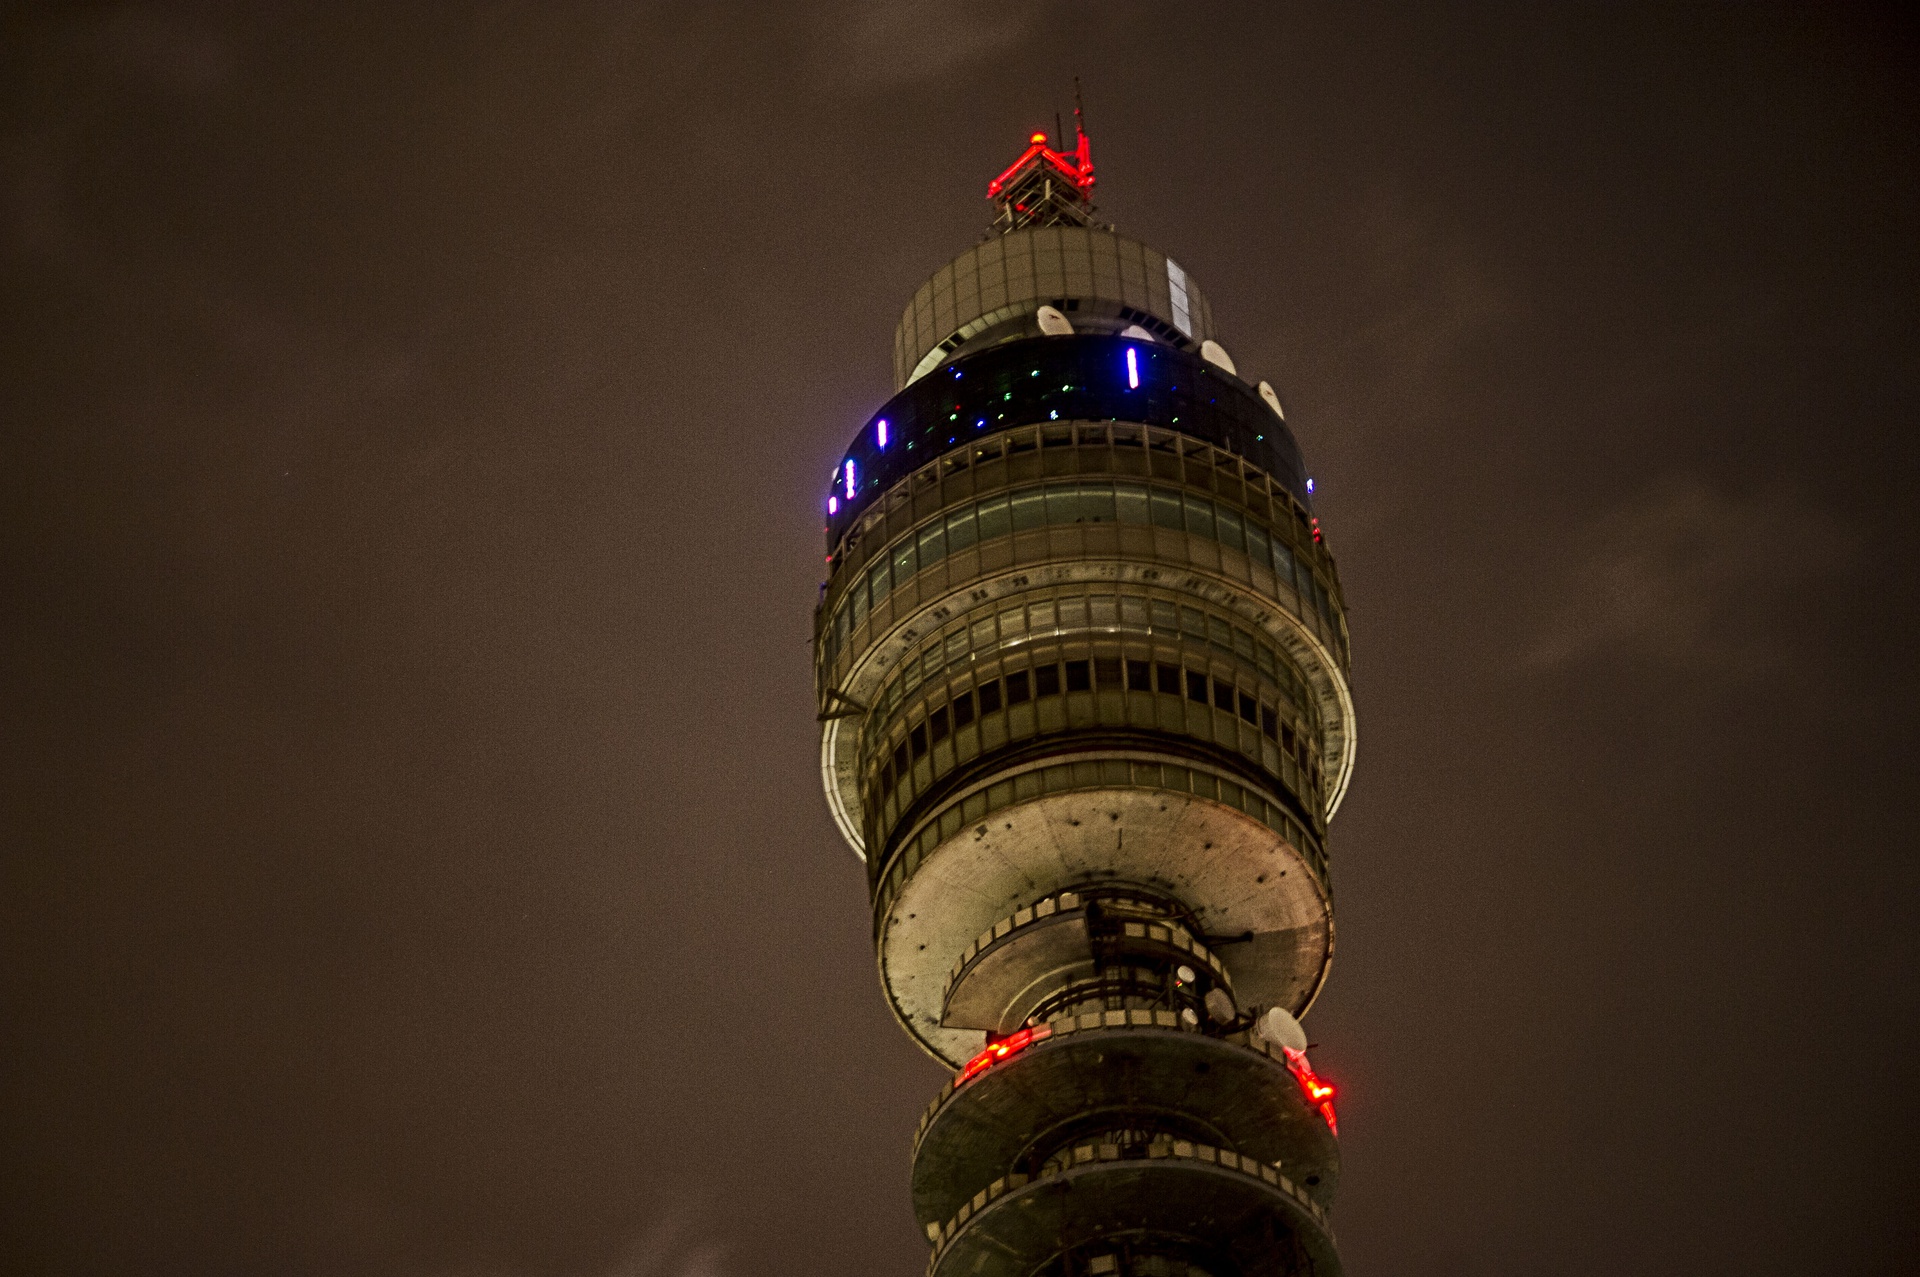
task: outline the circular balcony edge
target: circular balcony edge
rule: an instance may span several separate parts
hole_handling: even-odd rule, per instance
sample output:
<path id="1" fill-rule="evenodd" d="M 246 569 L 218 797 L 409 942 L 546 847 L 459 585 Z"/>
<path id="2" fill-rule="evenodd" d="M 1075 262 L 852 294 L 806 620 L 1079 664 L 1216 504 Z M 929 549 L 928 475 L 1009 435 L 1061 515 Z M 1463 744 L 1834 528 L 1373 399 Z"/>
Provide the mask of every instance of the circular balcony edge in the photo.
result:
<path id="1" fill-rule="evenodd" d="M 1233 612 L 1271 636 L 1306 674 L 1320 713 L 1328 823 L 1336 813 L 1350 783 L 1357 753 L 1357 721 L 1351 687 L 1335 656 L 1309 628 L 1283 606 L 1222 573 L 1186 564 L 1177 573 L 1211 586 L 1211 591 L 1185 589 L 1181 579 L 1141 578 L 1138 573 L 1165 571 L 1159 564 L 1113 559 L 1083 559 L 1066 563 L 1018 565 L 987 576 L 973 577 L 926 601 L 870 643 L 830 699 L 845 712 L 828 711 L 822 726 L 820 771 L 828 805 L 841 834 L 862 862 L 868 860 L 856 732 L 848 729 L 864 714 L 860 692 L 881 687 L 886 671 L 925 635 L 920 632 L 937 611 L 941 625 L 973 609 L 952 609 L 953 599 L 983 593 L 974 606 L 998 603 L 1031 589 L 1083 583 L 1152 585 L 1192 595 Z M 1037 585 L 1031 578 L 1041 566 L 1049 578 Z M 1234 601 L 1251 604 L 1246 608 L 1233 608 Z"/>
<path id="2" fill-rule="evenodd" d="M 1327 979 L 1335 946 L 1331 891 L 1304 851 L 1265 821 L 1229 800 L 1249 801 L 1237 782 L 1220 782 L 1212 794 L 1101 778 L 1102 765 L 1131 766 L 1140 761 L 1120 758 L 1051 763 L 1035 772 L 1061 771 L 1060 788 L 1037 788 L 989 811 L 984 788 L 954 804 L 951 832 L 932 826 L 930 846 L 907 846 L 875 888 L 875 949 L 880 981 L 896 1019 L 924 1051 L 957 1069 L 984 1044 L 984 1033 L 942 1025 L 942 1004 L 948 976 L 967 946 L 998 920 L 1061 891 L 1108 886 L 1135 886 L 1183 903 L 1211 936 L 1252 934 L 1251 941 L 1222 953 L 1237 994 L 1246 1005 L 1279 1005 L 1295 1015 L 1305 1014 Z M 1177 858 L 1164 853 L 1172 842 L 1189 849 Z M 1088 773 L 1086 784 L 1075 783 L 1077 768 Z M 978 812 L 964 804 L 978 798 Z"/>
<path id="3" fill-rule="evenodd" d="M 956 1160 L 986 1161 L 987 1167 L 972 1167 L 973 1187 L 1003 1175 L 1033 1133 L 1022 1128 L 992 1147 L 983 1126 L 994 1125 L 968 1109 L 991 1105 L 1035 1104 L 1033 1065 L 1058 1056 L 1079 1057 L 1091 1050 L 1101 1055 L 1130 1043 L 1166 1056 L 1171 1062 L 1228 1067 L 1220 1073 L 1214 1103 L 1227 1102 L 1226 1122 L 1182 1107 L 1195 1104 L 1189 1092 L 1165 1101 L 1138 1099 L 1139 1106 L 1193 1117 L 1244 1151 L 1249 1141 L 1286 1141 L 1292 1155 L 1284 1158 L 1276 1146 L 1260 1164 L 1294 1168 L 1303 1192 L 1324 1210 L 1330 1209 L 1339 1178 L 1338 1140 L 1325 1119 L 1307 1099 L 1285 1053 L 1254 1031 L 1219 1033 L 1185 1025 L 1170 1011 L 1133 1009 L 1059 1017 L 1038 1028 L 1006 1056 L 978 1058 L 947 1082 L 922 1114 L 913 1138 L 915 1210 L 924 1226 L 950 1217 L 955 1205 L 940 1206 L 939 1197 L 971 1197 L 966 1182 L 943 1194 L 936 1184 L 953 1182 Z M 1251 1128 L 1245 1118 L 1251 1108 L 1276 1099 L 1289 1109 L 1264 1131 Z M 1236 1063 L 1274 1070 L 1270 1078 L 1234 1077 L 1228 1070 Z M 922 1159 L 932 1156 L 940 1162 L 944 1172 L 936 1175 Z M 1080 1078 L 1086 1073 L 1077 1061 L 1071 1066 Z M 1214 1086 L 1216 1075 L 1210 1066 L 1206 1075 Z"/>
<path id="4" fill-rule="evenodd" d="M 1063 1251 L 1118 1234 L 1144 1234 L 1198 1239 L 1225 1253 L 1241 1277 L 1336 1277 L 1341 1271 L 1328 1214 L 1282 1172 L 1208 1145 L 1176 1140 L 1141 1157 L 1123 1157 L 1117 1146 L 1094 1144 L 1075 1147 L 1073 1166 L 1035 1176 L 1008 1175 L 980 1190 L 946 1222 L 928 1229 L 934 1249 L 928 1268 L 929 1277 L 1027 1277 L 1040 1265 Z M 1301 1245 L 1297 1255 L 1286 1255 L 1267 1237 L 1246 1238 L 1262 1218 L 1278 1221 Z M 1097 1220 L 1073 1208 L 1095 1194 L 1110 1199 Z M 1237 1235 L 1222 1235 L 1221 1212 L 1238 1211 Z M 1018 1254 L 1019 1268 L 992 1263 Z"/>

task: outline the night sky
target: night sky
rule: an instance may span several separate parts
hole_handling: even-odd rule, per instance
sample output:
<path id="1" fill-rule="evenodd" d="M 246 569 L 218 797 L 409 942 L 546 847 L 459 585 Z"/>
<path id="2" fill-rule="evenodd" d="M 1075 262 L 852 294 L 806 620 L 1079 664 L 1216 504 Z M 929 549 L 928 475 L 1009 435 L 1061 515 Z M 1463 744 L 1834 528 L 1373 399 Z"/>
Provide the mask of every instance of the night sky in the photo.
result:
<path id="1" fill-rule="evenodd" d="M 1354 787 L 1331 832 L 1340 952 L 1310 1026 L 1317 1066 L 1342 1087 L 1341 1251 L 1355 1276 L 1895 1273 L 1920 1249 L 1920 958 L 1914 797 L 1920 376 L 1920 85 L 1914 28 L 1887 12 L 1830 6 L 1435 6 L 358 4 L 6 9 L 0 48 L 0 1264 L 19 1274 L 328 1274 L 409 1277 L 717 1277 L 920 1273 L 927 1253 L 907 1207 L 909 1137 L 944 1076 L 891 1021 L 876 983 L 863 876 L 821 798 L 808 649 L 828 470 L 890 388 L 891 329 L 916 285 L 986 229 L 985 184 L 1084 82 L 1103 217 L 1179 260 L 1205 289 L 1239 368 L 1285 396 L 1350 601 L 1360 745 Z"/>

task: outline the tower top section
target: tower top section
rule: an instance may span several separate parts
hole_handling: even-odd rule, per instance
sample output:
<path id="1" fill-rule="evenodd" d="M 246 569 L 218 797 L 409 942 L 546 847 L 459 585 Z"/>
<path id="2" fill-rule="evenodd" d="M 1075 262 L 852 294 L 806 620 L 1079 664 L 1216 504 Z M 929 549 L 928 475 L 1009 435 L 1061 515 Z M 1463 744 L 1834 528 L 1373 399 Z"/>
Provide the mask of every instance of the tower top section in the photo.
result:
<path id="1" fill-rule="evenodd" d="M 1055 149 L 1044 130 L 1032 133 L 1026 151 L 988 185 L 987 197 L 999 206 L 993 227 L 1002 234 L 1032 227 L 1063 225 L 1095 226 L 1091 196 L 1095 180 L 1089 138 L 1084 129 L 1081 107 L 1075 105 L 1075 144 L 1072 150 Z"/>

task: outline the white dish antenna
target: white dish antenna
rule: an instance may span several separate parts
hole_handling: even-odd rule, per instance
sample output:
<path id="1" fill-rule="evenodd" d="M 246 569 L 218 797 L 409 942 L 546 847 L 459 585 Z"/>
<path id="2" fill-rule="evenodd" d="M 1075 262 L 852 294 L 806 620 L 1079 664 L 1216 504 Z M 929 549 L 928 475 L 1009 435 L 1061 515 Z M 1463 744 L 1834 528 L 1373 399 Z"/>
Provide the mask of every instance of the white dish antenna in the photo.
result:
<path id="1" fill-rule="evenodd" d="M 1237 369 L 1231 358 L 1220 344 L 1210 338 L 1202 343 L 1200 351 L 1202 358 L 1229 373 L 1237 376 Z"/>
<path id="2" fill-rule="evenodd" d="M 1262 380 L 1258 386 L 1258 391 L 1262 399 L 1272 410 L 1278 418 L 1284 422 L 1285 418 L 1284 412 L 1276 393 L 1268 381 Z"/>
<path id="3" fill-rule="evenodd" d="M 1119 333 L 1120 337 L 1148 341 L 1156 340 L 1151 332 L 1137 324 L 1130 324 Z"/>
<path id="4" fill-rule="evenodd" d="M 1041 305 L 1037 311 L 1037 318 L 1042 334 L 1050 336 L 1060 336 L 1073 335 L 1075 330 L 1070 322 L 1061 311 L 1050 305 Z"/>
<path id="5" fill-rule="evenodd" d="M 1308 1046 L 1307 1037 L 1299 1021 L 1284 1008 L 1276 1006 L 1263 1013 L 1257 1022 L 1257 1029 L 1263 1037 L 1277 1046 L 1303 1052 Z"/>

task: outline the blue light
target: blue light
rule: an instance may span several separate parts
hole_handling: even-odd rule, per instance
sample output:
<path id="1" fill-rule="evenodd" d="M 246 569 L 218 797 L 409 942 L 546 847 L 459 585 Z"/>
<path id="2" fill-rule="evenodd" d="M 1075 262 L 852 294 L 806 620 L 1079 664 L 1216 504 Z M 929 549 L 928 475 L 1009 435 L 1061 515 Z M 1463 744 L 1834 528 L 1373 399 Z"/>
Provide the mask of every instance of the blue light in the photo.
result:
<path id="1" fill-rule="evenodd" d="M 1137 360 L 1137 350 L 1131 346 L 1126 349 L 1126 360 L 1128 375 L 1129 388 L 1137 389 L 1139 384 Z"/>
<path id="2" fill-rule="evenodd" d="M 850 458 L 846 461 L 844 470 L 845 486 L 845 493 L 848 499 L 852 500 L 857 494 L 857 471 L 856 462 Z"/>
<path id="3" fill-rule="evenodd" d="M 1306 489 L 1308 493 L 1312 493 L 1314 490 L 1314 482 L 1312 478 L 1308 478 L 1306 481 Z"/>
<path id="4" fill-rule="evenodd" d="M 829 515 L 833 515 L 837 514 L 839 502 L 837 497 L 830 497 L 827 508 Z"/>
<path id="5" fill-rule="evenodd" d="M 889 430 L 888 421 L 883 418 L 878 421 L 876 427 L 877 445 L 882 451 L 888 446 L 889 436 Z"/>

